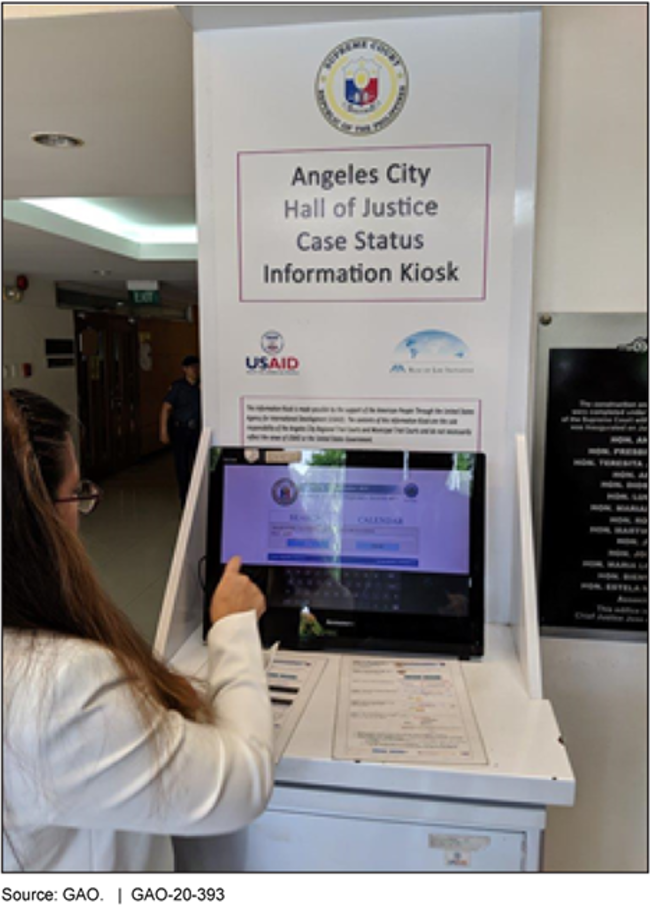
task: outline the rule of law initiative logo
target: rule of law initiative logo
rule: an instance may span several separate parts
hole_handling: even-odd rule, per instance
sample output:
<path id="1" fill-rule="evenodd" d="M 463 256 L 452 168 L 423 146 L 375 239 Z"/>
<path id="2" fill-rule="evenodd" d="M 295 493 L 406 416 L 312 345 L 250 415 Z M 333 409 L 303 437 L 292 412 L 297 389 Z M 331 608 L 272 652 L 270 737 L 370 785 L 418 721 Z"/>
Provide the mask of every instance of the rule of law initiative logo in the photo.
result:
<path id="1" fill-rule="evenodd" d="M 317 73 L 315 89 L 318 106 L 325 119 L 335 128 L 344 133 L 361 136 L 375 133 L 389 126 L 403 109 L 408 93 L 408 74 L 404 63 L 398 52 L 381 40 L 367 37 L 360 37 L 347 40 L 339 44 L 326 56 Z"/>
<path id="2" fill-rule="evenodd" d="M 474 368 L 470 349 L 461 338 L 447 331 L 430 329 L 417 332 L 405 338 L 395 347 L 389 372 L 393 374 L 410 375 L 473 374 Z"/>

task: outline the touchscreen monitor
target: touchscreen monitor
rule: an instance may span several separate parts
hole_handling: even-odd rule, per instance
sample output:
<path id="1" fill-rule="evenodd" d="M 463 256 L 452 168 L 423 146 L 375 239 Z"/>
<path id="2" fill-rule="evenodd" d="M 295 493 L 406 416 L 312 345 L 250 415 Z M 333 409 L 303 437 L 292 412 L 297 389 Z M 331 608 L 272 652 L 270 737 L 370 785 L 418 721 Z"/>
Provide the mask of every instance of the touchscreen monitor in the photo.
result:
<path id="1" fill-rule="evenodd" d="M 467 656 L 483 654 L 483 569 L 484 459 L 482 454 L 321 450 L 265 450 L 251 449 L 220 449 L 211 481 L 206 608 L 224 565 L 232 555 L 241 555 L 245 571 L 262 588 L 267 598 L 267 612 L 261 623 L 262 636 L 269 645 L 279 640 L 285 647 L 350 647 L 452 652 Z"/>

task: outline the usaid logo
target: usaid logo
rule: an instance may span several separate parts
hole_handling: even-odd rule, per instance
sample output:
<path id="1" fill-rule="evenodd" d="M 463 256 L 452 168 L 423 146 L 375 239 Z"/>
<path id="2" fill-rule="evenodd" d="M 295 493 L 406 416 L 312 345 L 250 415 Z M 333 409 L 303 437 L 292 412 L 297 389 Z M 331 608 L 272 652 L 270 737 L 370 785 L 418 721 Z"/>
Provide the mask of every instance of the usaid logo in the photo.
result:
<path id="1" fill-rule="evenodd" d="M 264 352 L 273 355 L 277 355 L 284 349 L 284 339 L 282 334 L 277 331 L 269 330 L 262 335 L 261 342 L 261 347 Z"/>
<path id="2" fill-rule="evenodd" d="M 300 363 L 298 357 L 279 355 L 284 351 L 285 343 L 283 335 L 275 330 L 267 330 L 260 339 L 260 348 L 265 355 L 246 356 L 246 369 L 248 374 L 273 375 L 291 375 L 299 373 Z"/>

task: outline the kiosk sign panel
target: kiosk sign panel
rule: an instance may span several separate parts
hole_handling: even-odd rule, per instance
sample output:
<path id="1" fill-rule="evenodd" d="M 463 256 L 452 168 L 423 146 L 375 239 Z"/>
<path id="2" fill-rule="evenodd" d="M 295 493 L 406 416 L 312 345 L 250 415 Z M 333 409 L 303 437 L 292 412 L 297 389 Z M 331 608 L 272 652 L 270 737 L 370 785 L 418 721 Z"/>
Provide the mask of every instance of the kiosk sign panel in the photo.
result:
<path id="1" fill-rule="evenodd" d="M 405 148 L 339 149 L 240 153 L 238 161 L 239 298 L 242 302 L 433 301 L 485 301 L 487 276 L 490 146 L 467 144 Z"/>
<path id="2" fill-rule="evenodd" d="M 509 609 L 511 574 L 508 552 L 512 549 L 514 435 L 525 428 L 528 397 L 525 380 L 531 313 L 530 287 L 537 118 L 539 12 L 466 16 L 447 14 L 420 19 L 349 22 L 267 29 L 231 29 L 198 34 L 195 48 L 205 87 L 197 93 L 198 144 L 202 151 L 198 172 L 204 423 L 212 427 L 219 445 L 485 452 L 492 464 L 488 538 L 488 574 L 496 580 L 492 598 Z M 253 81 L 233 82 L 244 67 L 258 75 Z"/>

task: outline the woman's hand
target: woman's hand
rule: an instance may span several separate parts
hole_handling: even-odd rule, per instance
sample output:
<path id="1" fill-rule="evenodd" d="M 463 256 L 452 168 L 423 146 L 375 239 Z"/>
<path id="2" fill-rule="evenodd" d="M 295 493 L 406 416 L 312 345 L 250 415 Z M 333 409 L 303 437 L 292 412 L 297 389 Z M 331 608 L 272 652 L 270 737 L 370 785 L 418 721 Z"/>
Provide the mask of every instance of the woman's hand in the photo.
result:
<path id="1" fill-rule="evenodd" d="M 240 573 L 241 563 L 240 556 L 234 556 L 228 563 L 213 596 L 210 608 L 210 616 L 212 623 L 216 623 L 220 619 L 229 615 L 254 610 L 259 620 L 266 608 L 265 597 L 256 585 L 247 577 Z"/>

